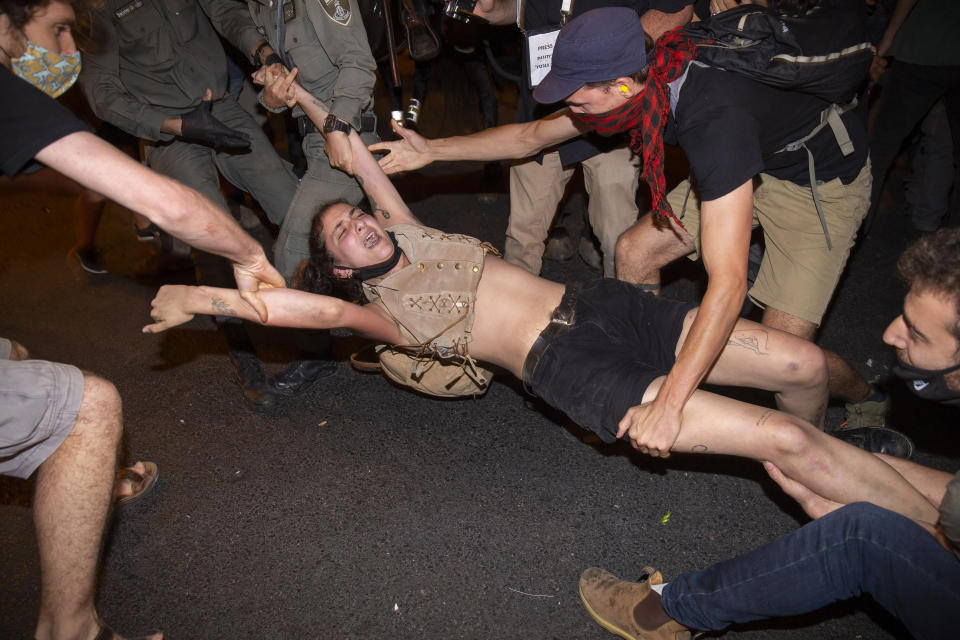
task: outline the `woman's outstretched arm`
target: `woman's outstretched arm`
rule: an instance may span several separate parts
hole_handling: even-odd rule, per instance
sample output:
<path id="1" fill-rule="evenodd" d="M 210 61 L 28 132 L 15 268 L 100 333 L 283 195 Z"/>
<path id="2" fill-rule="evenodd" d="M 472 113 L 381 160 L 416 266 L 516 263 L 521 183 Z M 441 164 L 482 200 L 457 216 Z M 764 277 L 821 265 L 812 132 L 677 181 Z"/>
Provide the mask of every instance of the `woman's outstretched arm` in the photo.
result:
<path id="1" fill-rule="evenodd" d="M 268 310 L 268 326 L 323 329 L 336 328 L 348 328 L 363 336 L 391 344 L 403 342 L 398 329 L 378 308 L 371 305 L 361 306 L 332 297 L 291 289 L 270 289 L 261 291 L 261 297 Z M 161 288 L 152 302 L 151 316 L 154 322 L 142 328 L 145 333 L 157 333 L 189 321 L 197 314 L 232 316 L 259 323 L 259 316 L 241 297 L 237 290 L 202 286 L 166 285 Z"/>
<path id="2" fill-rule="evenodd" d="M 384 228 L 399 224 L 423 224 L 417 220 L 356 131 L 351 131 L 348 135 L 351 152 L 351 157 L 341 169 L 355 177 L 370 201 L 373 213 Z M 276 100 L 283 100 L 291 108 L 297 103 L 315 125 L 318 131 L 322 131 L 325 118 L 330 112 L 328 107 L 320 100 L 313 96 L 296 82 L 297 68 L 275 77 L 260 70 L 253 75 L 254 82 L 264 86 L 264 91 L 272 94 Z M 343 136 L 340 132 L 334 131 L 328 136 Z"/>

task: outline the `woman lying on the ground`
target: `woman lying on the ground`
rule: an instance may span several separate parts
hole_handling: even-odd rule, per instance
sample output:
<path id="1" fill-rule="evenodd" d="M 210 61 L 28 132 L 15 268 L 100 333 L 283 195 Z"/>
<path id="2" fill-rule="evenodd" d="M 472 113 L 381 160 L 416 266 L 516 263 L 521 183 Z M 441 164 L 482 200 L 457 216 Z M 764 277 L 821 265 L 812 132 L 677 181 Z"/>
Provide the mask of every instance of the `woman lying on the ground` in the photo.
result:
<path id="1" fill-rule="evenodd" d="M 678 433 L 638 432 L 633 419 L 655 396 L 696 315 L 695 306 L 656 297 L 615 279 L 597 279 L 578 289 L 537 277 L 500 259 L 476 239 L 426 228 L 415 218 L 355 133 L 351 133 L 356 174 L 373 206 L 373 213 L 339 202 L 320 208 L 312 226 L 310 263 L 303 271 L 313 292 L 284 289 L 261 289 L 270 325 L 306 328 L 343 328 L 390 345 L 415 345 L 421 352 L 442 354 L 472 369 L 473 359 L 501 367 L 523 381 L 526 388 L 608 442 L 627 436 L 638 451 L 665 458 L 671 451 L 736 455 L 774 462 L 786 475 L 821 495 L 840 502 L 869 501 L 921 521 L 936 522 L 937 510 L 896 471 L 875 456 L 833 438 L 821 430 L 827 396 L 825 357 L 811 342 L 742 319 L 736 323 L 728 343 L 704 380 L 713 384 L 753 387 L 774 392 L 782 412 L 755 406 L 696 389 L 684 409 Z M 205 287 L 163 286 L 153 302 L 153 323 L 143 330 L 155 333 L 189 321 L 196 314 L 230 314 L 258 322 L 258 315 L 232 290 Z M 319 125 L 327 115 L 326 108 L 300 89 L 290 73 L 281 86 Z M 360 305 L 327 295 L 339 286 L 360 283 L 370 304 Z"/>

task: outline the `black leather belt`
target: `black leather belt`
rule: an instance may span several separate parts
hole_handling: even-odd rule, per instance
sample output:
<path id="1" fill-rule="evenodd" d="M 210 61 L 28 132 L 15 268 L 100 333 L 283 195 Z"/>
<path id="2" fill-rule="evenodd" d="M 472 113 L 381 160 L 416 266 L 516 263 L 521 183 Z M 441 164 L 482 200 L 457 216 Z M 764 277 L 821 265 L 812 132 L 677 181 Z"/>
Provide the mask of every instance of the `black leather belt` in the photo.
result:
<path id="1" fill-rule="evenodd" d="M 567 285 L 565 292 L 560 302 L 553 311 L 549 324 L 540 333 L 525 359 L 522 370 L 522 382 L 525 390 L 535 396 L 529 386 L 540 359 L 553 339 L 568 330 L 575 323 L 575 305 L 581 287 L 580 283 L 572 283 Z"/>

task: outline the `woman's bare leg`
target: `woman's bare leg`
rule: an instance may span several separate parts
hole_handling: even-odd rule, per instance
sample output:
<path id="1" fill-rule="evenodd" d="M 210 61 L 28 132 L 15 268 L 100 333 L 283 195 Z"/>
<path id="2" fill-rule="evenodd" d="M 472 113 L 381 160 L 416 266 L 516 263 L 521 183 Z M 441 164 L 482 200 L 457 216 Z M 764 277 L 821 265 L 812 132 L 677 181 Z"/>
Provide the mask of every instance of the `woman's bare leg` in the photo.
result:
<path id="1" fill-rule="evenodd" d="M 788 476 L 825 498 L 844 504 L 859 501 L 870 502 L 918 520 L 935 523 L 939 515 L 936 507 L 892 467 L 873 454 L 858 449 L 826 434 L 812 425 L 789 414 L 744 403 L 697 389 L 684 408 L 682 428 L 673 450 L 678 453 L 707 453 L 737 455 L 774 463 Z M 643 401 L 648 402 L 654 398 L 662 382 L 661 377 L 646 390 Z"/>
<path id="2" fill-rule="evenodd" d="M 761 389 L 774 392 L 778 406 L 783 411 L 791 414 L 822 429 L 828 397 L 828 373 L 824 352 L 814 344 L 790 334 L 741 318 L 735 325 L 727 344 L 706 379 L 708 383 Z M 698 311 L 694 309 L 687 316 L 677 347 L 678 352 Z"/>

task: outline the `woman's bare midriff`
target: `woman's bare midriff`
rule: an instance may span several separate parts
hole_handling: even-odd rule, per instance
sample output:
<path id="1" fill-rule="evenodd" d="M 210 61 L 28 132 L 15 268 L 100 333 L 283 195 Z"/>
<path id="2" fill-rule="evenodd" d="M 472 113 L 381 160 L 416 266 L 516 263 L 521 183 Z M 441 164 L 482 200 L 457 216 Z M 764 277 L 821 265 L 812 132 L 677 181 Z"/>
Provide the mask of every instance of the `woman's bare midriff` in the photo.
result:
<path id="1" fill-rule="evenodd" d="M 564 285 L 535 276 L 521 268 L 510 264 L 497 257 L 489 255 L 485 258 L 484 271 L 478 288 L 472 335 L 473 339 L 469 347 L 470 355 L 476 359 L 504 367 L 520 379 L 525 358 L 539 334 L 549 323 L 552 313 L 561 300 L 565 289 Z"/>

